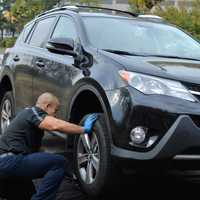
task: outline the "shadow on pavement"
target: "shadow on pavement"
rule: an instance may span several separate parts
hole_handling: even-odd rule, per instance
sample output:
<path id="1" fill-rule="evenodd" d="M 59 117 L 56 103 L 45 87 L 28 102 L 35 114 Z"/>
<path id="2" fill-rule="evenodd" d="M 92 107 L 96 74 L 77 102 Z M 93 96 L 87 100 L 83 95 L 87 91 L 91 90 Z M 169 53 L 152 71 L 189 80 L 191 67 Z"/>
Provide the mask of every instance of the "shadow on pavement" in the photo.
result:
<path id="1" fill-rule="evenodd" d="M 186 198 L 192 199 L 198 195 L 199 197 L 200 180 L 200 176 L 196 174 L 190 175 L 185 175 L 180 176 L 180 174 L 176 174 L 158 175 L 160 176 L 150 175 L 135 175 L 125 176 L 121 178 L 118 186 L 115 186 L 101 197 L 97 198 L 89 198 L 84 195 L 81 191 L 67 180 L 67 179 L 63 181 L 63 183 L 60 188 L 57 200 L 103 200 L 120 199 L 124 200 L 137 198 L 141 199 L 152 198 L 156 199 L 167 198 L 173 198 L 174 195 L 183 196 Z"/>

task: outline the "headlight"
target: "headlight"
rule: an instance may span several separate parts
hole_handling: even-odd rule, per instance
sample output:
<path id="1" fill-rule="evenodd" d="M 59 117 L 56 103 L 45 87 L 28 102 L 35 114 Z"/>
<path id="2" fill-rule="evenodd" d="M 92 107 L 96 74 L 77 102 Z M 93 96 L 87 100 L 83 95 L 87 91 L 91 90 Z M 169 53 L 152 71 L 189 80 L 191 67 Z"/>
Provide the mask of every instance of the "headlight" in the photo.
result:
<path id="1" fill-rule="evenodd" d="M 141 92 L 148 95 L 157 94 L 170 96 L 179 98 L 194 102 L 198 100 L 179 82 L 167 79 L 155 77 L 153 76 L 145 75 L 138 73 L 121 70 L 119 73 L 123 80 L 127 81 L 128 84 Z"/>

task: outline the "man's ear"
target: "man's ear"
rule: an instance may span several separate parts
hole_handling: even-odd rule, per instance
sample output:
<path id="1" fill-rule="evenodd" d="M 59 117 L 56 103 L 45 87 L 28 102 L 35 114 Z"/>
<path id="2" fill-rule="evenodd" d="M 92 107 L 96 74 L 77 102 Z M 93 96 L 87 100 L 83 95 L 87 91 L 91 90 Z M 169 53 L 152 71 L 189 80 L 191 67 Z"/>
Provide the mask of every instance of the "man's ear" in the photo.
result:
<path id="1" fill-rule="evenodd" d="M 45 109 L 48 109 L 51 105 L 50 104 L 46 104 L 45 107 Z"/>

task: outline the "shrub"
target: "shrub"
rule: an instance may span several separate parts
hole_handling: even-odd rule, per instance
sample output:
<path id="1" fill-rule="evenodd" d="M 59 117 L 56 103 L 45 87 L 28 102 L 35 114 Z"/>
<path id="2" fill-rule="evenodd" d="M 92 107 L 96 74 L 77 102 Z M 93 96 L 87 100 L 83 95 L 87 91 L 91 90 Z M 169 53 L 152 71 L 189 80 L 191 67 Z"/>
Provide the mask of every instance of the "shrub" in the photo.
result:
<path id="1" fill-rule="evenodd" d="M 196 0 L 194 1 L 193 2 L 193 9 L 188 9 L 187 5 L 185 4 L 181 4 L 183 5 L 178 8 L 174 7 L 168 7 L 164 9 L 158 9 L 153 13 L 162 17 L 167 20 L 167 21 L 180 27 L 187 31 L 191 34 L 198 39 L 200 39 L 200 11 L 199 13 L 200 7 L 200 0 Z"/>
<path id="2" fill-rule="evenodd" d="M 15 42 L 17 38 L 16 37 L 13 37 L 9 38 L 4 38 L 4 39 L 0 41 L 0 47 L 3 48 L 9 48 L 13 46 L 14 46 Z"/>

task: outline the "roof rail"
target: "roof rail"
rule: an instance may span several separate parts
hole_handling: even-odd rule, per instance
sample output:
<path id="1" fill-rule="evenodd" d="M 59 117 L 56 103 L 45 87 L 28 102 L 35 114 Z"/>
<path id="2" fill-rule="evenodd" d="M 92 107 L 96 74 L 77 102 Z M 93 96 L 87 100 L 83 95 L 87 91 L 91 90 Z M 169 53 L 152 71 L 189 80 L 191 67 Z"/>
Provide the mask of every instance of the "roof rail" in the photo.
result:
<path id="1" fill-rule="evenodd" d="M 137 16 L 140 18 L 144 18 L 154 20 L 164 21 L 164 18 L 161 17 L 156 15 L 149 15 L 141 14 Z"/>
<path id="2" fill-rule="evenodd" d="M 61 7 L 58 7 L 44 12 L 36 16 L 37 17 L 35 18 L 40 17 L 44 15 L 58 11 L 65 10 L 70 10 L 75 12 L 79 12 L 79 8 L 89 8 L 94 9 L 105 10 L 117 12 L 126 14 L 131 16 L 136 17 L 138 16 L 138 14 L 127 11 L 120 10 L 118 9 L 114 9 L 102 7 L 92 6 L 76 5 L 75 6 L 67 4 Z"/>
<path id="3" fill-rule="evenodd" d="M 70 10 L 76 12 L 78 12 L 78 7 L 74 6 L 64 6 L 60 7 L 57 7 L 53 9 L 46 11 L 36 16 L 36 18 L 44 15 L 58 11 L 65 10 Z"/>
<path id="4" fill-rule="evenodd" d="M 95 6 L 90 6 L 80 5 L 76 5 L 76 7 L 81 8 L 88 8 L 95 9 L 104 10 L 113 11 L 126 14 L 130 15 L 134 17 L 137 17 L 139 15 L 137 13 L 133 13 L 128 11 L 125 11 L 117 9 L 108 8 Z"/>

